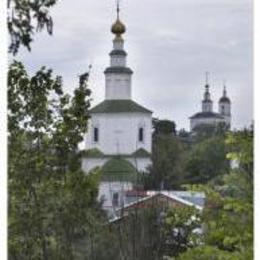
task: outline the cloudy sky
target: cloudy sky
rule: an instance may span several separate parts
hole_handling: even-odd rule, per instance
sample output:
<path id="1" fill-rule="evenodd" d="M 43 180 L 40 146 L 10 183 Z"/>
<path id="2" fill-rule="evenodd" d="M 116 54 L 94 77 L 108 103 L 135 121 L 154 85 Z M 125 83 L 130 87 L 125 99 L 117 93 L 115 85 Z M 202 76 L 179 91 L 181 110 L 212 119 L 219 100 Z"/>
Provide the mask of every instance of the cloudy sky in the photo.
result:
<path id="1" fill-rule="evenodd" d="M 127 32 L 124 36 L 126 42 L 125 47 L 128 53 L 128 65 L 134 70 L 133 81 L 133 98 L 139 103 L 154 111 L 154 117 L 173 120 L 177 123 L 177 128 L 189 128 L 189 122 L 188 117 L 201 110 L 201 101 L 204 90 L 205 78 L 205 71 L 210 71 L 211 94 L 214 101 L 214 109 L 217 110 L 217 102 L 222 93 L 223 82 L 226 78 L 228 94 L 232 101 L 232 119 L 233 127 L 240 128 L 250 124 L 253 118 L 252 113 L 253 90 L 252 69 L 252 0 L 246 0 L 144 0 L 122 0 L 122 6 L 121 19 L 127 27 Z M 104 70 L 109 64 L 109 53 L 112 47 L 112 35 L 109 28 L 115 19 L 115 0 L 62 0 L 51 12 L 54 20 L 54 36 L 48 36 L 44 33 L 37 35 L 33 44 L 31 54 L 22 49 L 18 58 L 22 59 L 32 73 L 43 65 L 54 69 L 55 73 L 63 76 L 66 89 L 71 92 L 77 84 L 77 76 L 87 70 L 89 64 L 93 65 L 90 82 L 93 93 L 93 106 L 104 99 Z"/>

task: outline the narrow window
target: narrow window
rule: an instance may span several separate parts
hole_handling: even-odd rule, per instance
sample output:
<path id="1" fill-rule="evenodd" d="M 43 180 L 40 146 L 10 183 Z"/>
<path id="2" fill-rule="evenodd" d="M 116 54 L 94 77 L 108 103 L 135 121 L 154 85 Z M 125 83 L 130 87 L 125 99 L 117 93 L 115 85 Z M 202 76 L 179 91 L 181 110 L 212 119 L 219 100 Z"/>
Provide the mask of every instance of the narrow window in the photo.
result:
<path id="1" fill-rule="evenodd" d="M 114 207 L 118 207 L 119 205 L 119 195 L 116 191 L 116 193 L 113 193 L 112 204 Z"/>
<path id="2" fill-rule="evenodd" d="M 139 130 L 138 136 L 139 142 L 143 142 L 144 138 L 144 131 L 143 127 L 140 127 Z"/>
<path id="3" fill-rule="evenodd" d="M 98 142 L 99 140 L 99 129 L 96 127 L 94 127 L 94 142 Z"/>
<path id="4" fill-rule="evenodd" d="M 222 108 L 222 113 L 223 115 L 225 111 L 225 107 L 224 106 L 220 107 Z"/>

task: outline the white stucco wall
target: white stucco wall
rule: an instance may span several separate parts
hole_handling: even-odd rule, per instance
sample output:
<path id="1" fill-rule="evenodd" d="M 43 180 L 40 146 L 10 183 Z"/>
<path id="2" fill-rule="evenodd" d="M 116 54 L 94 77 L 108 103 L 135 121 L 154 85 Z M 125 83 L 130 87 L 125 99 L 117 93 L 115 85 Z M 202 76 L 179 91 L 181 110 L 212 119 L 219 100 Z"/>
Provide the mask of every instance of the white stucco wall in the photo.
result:
<path id="1" fill-rule="evenodd" d="M 118 38 L 116 37 L 113 41 L 113 49 L 122 50 L 123 50 L 124 46 L 124 42 L 123 38 Z"/>
<path id="2" fill-rule="evenodd" d="M 120 66 L 125 67 L 126 65 L 126 57 L 121 55 L 113 55 L 113 57 L 111 57 L 110 66 Z"/>
<path id="3" fill-rule="evenodd" d="M 202 102 L 202 111 L 205 112 L 212 112 L 213 108 L 213 103 L 211 102 Z"/>
<path id="4" fill-rule="evenodd" d="M 225 119 L 226 124 L 231 125 L 231 104 L 229 103 L 223 102 L 225 103 L 220 102 L 219 105 L 219 112 Z"/>
<path id="5" fill-rule="evenodd" d="M 89 149 L 96 148 L 108 155 L 111 154 L 115 155 L 118 154 L 131 154 L 140 148 L 143 148 L 149 152 L 151 152 L 151 144 L 152 118 L 150 113 L 108 113 L 104 114 L 92 114 L 89 125 L 89 130 L 86 136 L 86 144 L 85 146 L 87 150 Z M 144 141 L 139 143 L 138 138 L 138 133 L 139 127 L 144 127 Z M 95 143 L 93 137 L 94 127 L 98 127 L 99 131 L 99 141 Z"/>
<path id="6" fill-rule="evenodd" d="M 231 116 L 223 115 L 225 119 L 226 125 L 227 123 L 230 127 L 231 125 Z"/>
<path id="7" fill-rule="evenodd" d="M 225 120 L 220 118 L 196 118 L 194 119 L 190 119 L 190 126 L 191 130 L 195 128 L 197 126 L 201 124 L 204 124 L 215 125 L 222 122 L 225 122 Z"/>
<path id="8" fill-rule="evenodd" d="M 131 99 L 131 75 L 129 74 L 122 74 L 116 73 L 110 74 L 106 74 L 105 83 L 106 86 L 105 91 L 105 95 L 106 99 L 114 99 L 112 100 L 119 99 Z"/>
<path id="9" fill-rule="evenodd" d="M 220 114 L 225 115 L 226 115 L 230 116 L 231 114 L 231 105 L 228 103 L 224 102 L 220 102 L 219 105 L 219 109 L 218 109 Z"/>

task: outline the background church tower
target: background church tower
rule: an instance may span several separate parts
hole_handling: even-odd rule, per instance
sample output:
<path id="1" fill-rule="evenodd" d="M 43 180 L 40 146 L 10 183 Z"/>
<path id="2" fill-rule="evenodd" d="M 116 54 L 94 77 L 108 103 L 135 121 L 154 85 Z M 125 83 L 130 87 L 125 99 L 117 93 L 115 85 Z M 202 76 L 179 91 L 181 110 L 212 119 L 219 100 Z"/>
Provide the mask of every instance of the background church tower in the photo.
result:
<path id="1" fill-rule="evenodd" d="M 204 99 L 202 101 L 202 112 L 212 112 L 213 110 L 213 103 L 210 97 L 209 87 L 208 80 L 208 72 L 206 72 L 206 83 L 205 88 Z"/>
<path id="2" fill-rule="evenodd" d="M 231 119 L 231 103 L 229 99 L 226 94 L 226 90 L 224 86 L 223 97 L 220 98 L 219 103 L 219 113 L 215 113 L 213 110 L 213 102 L 211 99 L 209 88 L 208 77 L 209 73 L 207 71 L 206 73 L 206 83 L 205 88 L 204 97 L 202 101 L 202 111 L 197 113 L 190 117 L 190 130 L 193 131 L 197 131 L 195 130 L 199 127 L 207 125 L 215 126 L 221 123 L 225 123 L 226 124 L 230 127 Z"/>
<path id="3" fill-rule="evenodd" d="M 227 97 L 227 93 L 225 84 L 224 83 L 223 91 L 223 95 L 219 100 L 219 113 L 225 118 L 226 124 L 230 126 L 231 124 L 231 102 L 229 98 Z"/>

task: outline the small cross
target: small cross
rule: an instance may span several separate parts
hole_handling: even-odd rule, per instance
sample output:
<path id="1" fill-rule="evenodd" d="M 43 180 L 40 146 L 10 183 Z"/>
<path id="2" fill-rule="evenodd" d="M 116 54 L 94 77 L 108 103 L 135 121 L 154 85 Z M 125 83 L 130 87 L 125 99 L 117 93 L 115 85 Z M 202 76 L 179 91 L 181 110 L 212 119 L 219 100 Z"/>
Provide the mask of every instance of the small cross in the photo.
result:
<path id="1" fill-rule="evenodd" d="M 119 19 L 120 5 L 119 1 L 121 0 L 117 0 L 117 18 Z"/>

